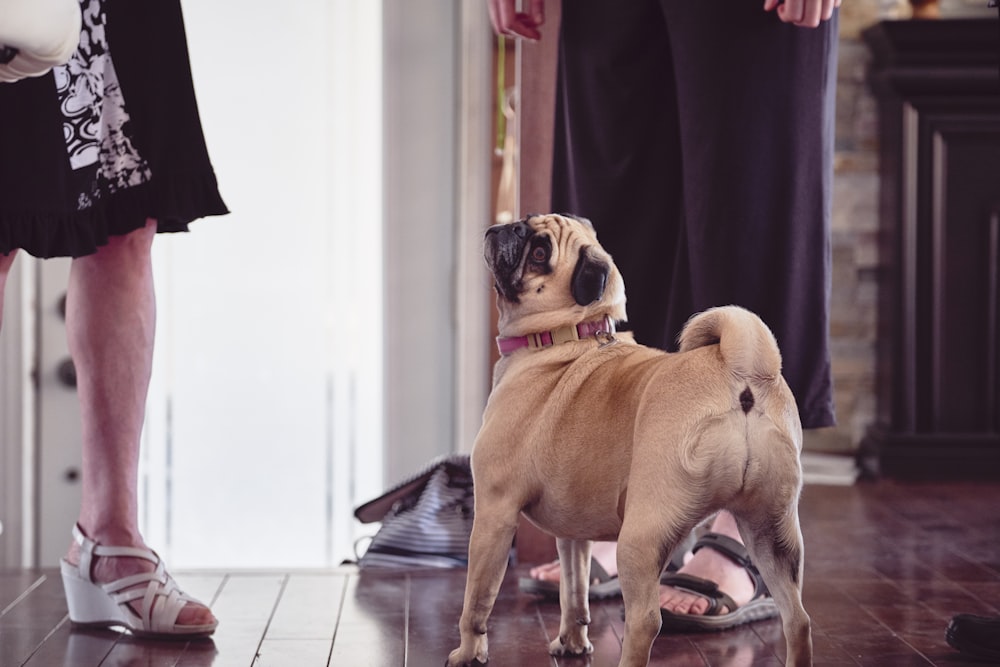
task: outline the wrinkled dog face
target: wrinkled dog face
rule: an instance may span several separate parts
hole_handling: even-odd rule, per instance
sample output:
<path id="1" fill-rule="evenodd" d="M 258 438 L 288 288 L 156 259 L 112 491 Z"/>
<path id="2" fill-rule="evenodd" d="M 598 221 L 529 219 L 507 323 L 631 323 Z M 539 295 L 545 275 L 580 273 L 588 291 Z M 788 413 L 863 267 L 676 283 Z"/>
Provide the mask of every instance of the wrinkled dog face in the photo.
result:
<path id="1" fill-rule="evenodd" d="M 494 278 L 494 286 L 501 299 L 516 303 L 523 288 L 523 281 L 529 243 L 534 238 L 534 232 L 525 219 L 514 223 L 493 226 L 487 229 L 485 240 L 485 261 Z M 548 263 L 551 255 L 551 241 L 534 239 L 534 246 L 531 250 L 535 262 L 544 262 L 538 268 L 544 273 L 551 273 L 551 268 Z"/>
<path id="2" fill-rule="evenodd" d="M 493 276 L 501 310 L 514 309 L 524 314 L 566 310 L 582 311 L 606 301 L 612 308 L 611 316 L 624 320 L 624 289 L 621 278 L 610 257 L 599 244 L 593 226 L 585 219 L 553 214 L 529 217 L 518 222 L 488 227 L 485 240 L 485 260 Z"/>

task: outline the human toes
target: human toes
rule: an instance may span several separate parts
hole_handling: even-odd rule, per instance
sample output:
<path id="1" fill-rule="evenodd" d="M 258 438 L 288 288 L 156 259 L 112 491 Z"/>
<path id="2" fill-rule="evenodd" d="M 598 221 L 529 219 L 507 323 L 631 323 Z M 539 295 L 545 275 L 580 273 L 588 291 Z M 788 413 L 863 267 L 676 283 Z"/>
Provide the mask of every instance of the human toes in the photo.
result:
<path id="1" fill-rule="evenodd" d="M 177 625 L 186 626 L 199 626 L 212 624 L 216 622 L 216 618 L 208 607 L 202 604 L 192 602 L 184 606 L 180 611 L 176 620 Z"/>
<path id="2" fill-rule="evenodd" d="M 558 560 L 531 568 L 530 572 L 530 576 L 535 579 L 543 581 L 551 581 L 558 582 L 561 574 L 561 569 Z"/>
<path id="3" fill-rule="evenodd" d="M 685 592 L 669 586 L 660 585 L 660 595 L 659 593 L 660 608 L 676 614 L 703 615 L 708 611 L 710 606 L 707 600 L 701 596 Z"/>

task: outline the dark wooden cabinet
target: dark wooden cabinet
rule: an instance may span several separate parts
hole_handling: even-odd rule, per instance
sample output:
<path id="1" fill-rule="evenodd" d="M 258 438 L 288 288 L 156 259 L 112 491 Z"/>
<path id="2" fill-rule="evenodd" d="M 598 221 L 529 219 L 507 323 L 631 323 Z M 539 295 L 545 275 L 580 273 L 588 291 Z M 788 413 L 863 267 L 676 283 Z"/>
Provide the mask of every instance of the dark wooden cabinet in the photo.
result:
<path id="1" fill-rule="evenodd" d="M 995 19 L 881 22 L 863 34 L 872 54 L 870 82 L 878 104 L 880 131 L 880 286 L 877 383 L 877 418 L 861 445 L 862 462 L 867 470 L 897 477 L 1000 477 L 1000 63 L 1000 26 Z"/>

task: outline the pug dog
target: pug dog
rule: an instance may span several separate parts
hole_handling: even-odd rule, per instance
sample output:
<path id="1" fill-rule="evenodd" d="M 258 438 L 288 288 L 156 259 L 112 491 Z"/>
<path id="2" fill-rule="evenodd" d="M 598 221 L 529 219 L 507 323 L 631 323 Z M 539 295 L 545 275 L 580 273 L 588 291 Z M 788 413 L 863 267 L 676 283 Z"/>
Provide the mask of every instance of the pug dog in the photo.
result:
<path id="1" fill-rule="evenodd" d="M 733 512 L 748 551 L 772 595 L 782 617 L 789 666 L 812 664 L 811 622 L 802 604 L 803 547 L 798 518 L 802 433 L 795 401 L 781 374 L 781 358 L 774 336 L 759 317 L 742 308 L 718 307 L 692 317 L 679 337 L 680 351 L 672 354 L 637 344 L 631 334 L 616 332 L 616 324 L 626 321 L 624 280 L 587 219 L 550 213 L 488 228 L 485 238 L 485 261 L 493 276 L 497 296 L 500 358 L 495 367 L 493 385 L 472 453 L 475 509 L 463 610 L 459 624 L 461 643 L 447 658 L 447 667 L 484 663 L 488 660 L 487 621 L 505 574 L 508 554 L 521 515 L 556 538 L 561 567 L 559 636 L 548 645 L 551 655 L 584 655 L 593 651 L 587 632 L 590 541 L 617 540 L 617 560 L 625 611 L 625 628 L 620 665 L 647 665 L 652 643 L 660 630 L 659 579 L 669 554 L 701 522 L 723 508 Z"/>

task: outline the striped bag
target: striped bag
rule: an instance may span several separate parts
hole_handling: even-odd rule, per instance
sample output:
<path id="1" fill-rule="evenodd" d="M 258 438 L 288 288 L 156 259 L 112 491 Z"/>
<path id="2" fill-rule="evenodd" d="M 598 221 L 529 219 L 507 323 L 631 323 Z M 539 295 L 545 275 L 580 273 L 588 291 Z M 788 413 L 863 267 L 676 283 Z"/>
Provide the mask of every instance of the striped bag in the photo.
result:
<path id="1" fill-rule="evenodd" d="M 381 526 L 372 538 L 367 550 L 357 559 L 360 568 L 390 567 L 430 567 L 441 568 L 466 567 L 468 562 L 468 545 L 473 523 L 473 484 L 468 454 L 437 457 L 421 471 L 356 509 L 355 516 L 362 523 L 381 522 Z"/>

